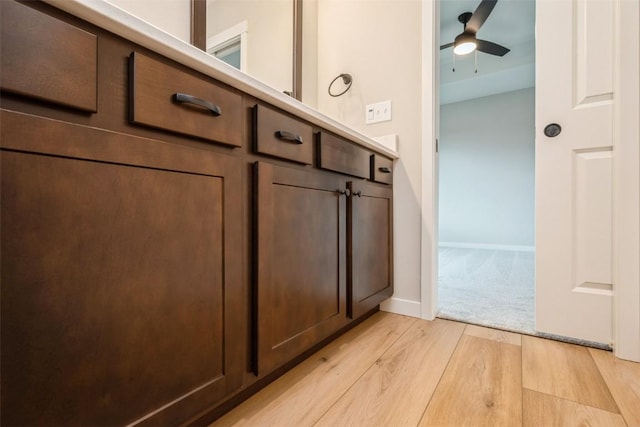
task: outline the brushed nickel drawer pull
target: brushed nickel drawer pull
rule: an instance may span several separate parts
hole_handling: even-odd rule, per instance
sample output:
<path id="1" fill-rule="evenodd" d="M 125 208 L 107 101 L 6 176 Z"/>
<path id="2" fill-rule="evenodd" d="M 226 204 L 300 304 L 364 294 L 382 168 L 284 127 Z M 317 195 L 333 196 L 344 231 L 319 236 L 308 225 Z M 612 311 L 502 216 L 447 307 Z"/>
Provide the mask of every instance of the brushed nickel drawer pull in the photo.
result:
<path id="1" fill-rule="evenodd" d="M 213 116 L 220 116 L 222 113 L 220 107 L 209 101 L 186 94 L 182 93 L 175 93 L 172 98 L 174 102 L 194 105 L 205 109 L 209 110 Z"/>
<path id="2" fill-rule="evenodd" d="M 275 136 L 279 139 L 286 141 L 289 141 L 298 144 L 302 144 L 303 140 L 301 136 L 294 134 L 290 132 L 280 130 L 275 132 Z"/>
<path id="3" fill-rule="evenodd" d="M 391 169 L 388 167 L 379 167 L 379 171 L 383 173 L 391 173 Z"/>

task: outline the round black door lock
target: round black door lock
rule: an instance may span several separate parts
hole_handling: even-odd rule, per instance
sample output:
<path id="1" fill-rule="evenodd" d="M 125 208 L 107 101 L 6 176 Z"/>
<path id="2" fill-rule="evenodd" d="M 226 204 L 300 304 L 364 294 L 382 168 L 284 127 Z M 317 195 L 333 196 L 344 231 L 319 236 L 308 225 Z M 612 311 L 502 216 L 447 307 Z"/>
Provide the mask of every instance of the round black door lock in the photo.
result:
<path id="1" fill-rule="evenodd" d="M 544 130 L 544 132 L 545 136 L 550 137 L 550 138 L 558 136 L 561 132 L 562 129 L 560 125 L 555 123 L 554 123 L 547 125 Z"/>

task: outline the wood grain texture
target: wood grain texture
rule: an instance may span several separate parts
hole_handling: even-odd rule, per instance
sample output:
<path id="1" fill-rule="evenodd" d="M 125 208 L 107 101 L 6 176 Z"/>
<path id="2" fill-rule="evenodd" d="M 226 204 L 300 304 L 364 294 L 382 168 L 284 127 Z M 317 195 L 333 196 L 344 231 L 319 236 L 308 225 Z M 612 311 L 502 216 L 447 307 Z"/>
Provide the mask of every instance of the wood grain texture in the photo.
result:
<path id="1" fill-rule="evenodd" d="M 264 425 L 283 426 L 287 425 L 304 426 L 312 425 L 416 320 L 412 318 L 379 312 L 355 328 L 331 343 L 263 390 L 217 421 L 211 426 L 249 426 Z"/>
<path id="2" fill-rule="evenodd" d="M 593 358 L 609 389 L 622 415 L 629 426 L 640 426 L 640 363 L 628 361 L 616 358 L 611 352 L 590 348 L 589 352 Z"/>
<path id="3" fill-rule="evenodd" d="M 352 317 L 357 318 L 382 302 L 393 294 L 393 220 L 392 215 L 393 207 L 392 192 L 391 188 L 364 182 L 348 182 L 347 186 L 351 192 L 347 205 L 347 236 L 348 277 L 349 301 L 350 305 L 349 312 Z"/>
<path id="4" fill-rule="evenodd" d="M 355 176 L 362 178 L 370 178 L 370 157 L 371 153 L 363 148 L 326 132 L 320 132 L 318 135 L 318 167 L 329 170 Z"/>
<path id="5" fill-rule="evenodd" d="M 206 51 L 206 25 L 207 13 L 206 0 L 191 0 L 191 44 L 200 49 Z"/>
<path id="6" fill-rule="evenodd" d="M 523 387 L 611 412 L 617 413 L 618 409 L 614 400 L 586 347 L 523 335 L 522 339 L 523 365 Z"/>
<path id="7" fill-rule="evenodd" d="M 392 172 L 393 168 L 393 161 L 383 156 L 374 153 L 371 157 L 371 175 L 370 179 L 374 181 L 386 184 L 392 184 L 393 178 Z"/>
<path id="8" fill-rule="evenodd" d="M 621 415 L 609 412 L 556 397 L 530 390 L 524 388 L 523 393 L 523 427 L 558 426 L 558 427 L 571 426 L 588 426 L 625 427 L 626 425 Z"/>
<path id="9" fill-rule="evenodd" d="M 255 284 L 257 299 L 257 347 L 257 371 L 260 376 L 266 374 L 338 330 L 347 323 L 346 284 L 346 197 L 339 194 L 338 189 L 347 188 L 343 178 L 337 175 L 319 174 L 259 162 L 255 165 L 257 187 L 255 217 L 257 242 Z"/>
<path id="10" fill-rule="evenodd" d="M 1 202 L 2 364 L 2 423 L 6 425 L 123 425 L 149 415 L 148 422 L 167 425 L 176 424 L 215 403 L 242 384 L 244 361 L 243 344 L 235 338 L 245 330 L 242 297 L 240 196 L 232 190 L 242 185 L 237 159 L 144 139 L 2 110 Z M 46 155 L 24 151 L 42 148 Z"/>
<path id="11" fill-rule="evenodd" d="M 326 425 L 401 426 L 520 426 L 618 426 L 623 419 L 621 415 L 558 397 L 526 389 L 522 387 L 523 347 L 517 345 L 519 335 L 442 320 L 434 322 L 439 327 L 424 328 L 424 321 L 408 319 L 391 313 L 379 313 L 304 362 L 290 374 L 277 381 L 219 421 L 215 426 L 243 425 L 252 426 Z M 603 368 L 619 383 L 611 386 L 615 396 L 620 395 L 628 415 L 628 426 L 639 426 L 634 410 L 638 405 L 637 391 L 640 380 L 639 364 L 616 360 L 611 353 L 588 349 L 601 362 L 610 366 Z M 385 351 L 385 347 L 403 330 L 407 332 Z M 584 361 L 579 357 L 576 362 L 577 370 L 583 369 Z M 573 369 L 574 360 L 567 358 L 567 369 Z M 551 363 L 547 357 L 540 360 L 542 367 Z M 400 327 L 393 326 L 393 318 L 402 320 Z"/>
<path id="12" fill-rule="evenodd" d="M 11 1 L 1 1 L 0 47 L 0 86 L 5 90 L 89 112 L 97 112 L 97 36 L 19 3 Z"/>
<path id="13" fill-rule="evenodd" d="M 464 324 L 437 319 L 431 322 L 423 320 L 416 321 L 398 341 L 373 364 L 367 371 L 318 422 L 316 426 L 409 426 L 417 424 L 438 383 L 450 357 L 464 329 Z"/>
<path id="14" fill-rule="evenodd" d="M 129 64 L 129 118 L 130 122 L 178 133 L 197 137 L 231 146 L 240 147 L 243 143 L 240 130 L 242 122 L 242 98 L 240 94 L 223 86 L 204 76 L 196 77 L 170 65 L 135 52 L 130 55 Z M 179 103 L 172 100 L 176 93 L 183 93 L 214 104 L 221 110 L 220 116 L 214 116 L 208 109 L 197 107 L 190 103 Z"/>
<path id="15" fill-rule="evenodd" d="M 313 163 L 313 130 L 311 126 L 303 122 L 288 115 L 267 107 L 260 105 L 253 106 L 253 149 L 258 153 L 264 154 L 308 165 Z M 300 138 L 301 143 L 277 137 L 275 133 L 279 131 L 290 133 Z"/>
<path id="16" fill-rule="evenodd" d="M 464 333 L 467 335 L 488 339 L 503 343 L 511 344 L 519 346 L 521 345 L 521 334 L 513 333 L 496 329 L 488 328 L 470 324 L 466 326 Z"/>
<path id="17" fill-rule="evenodd" d="M 521 348 L 517 346 L 468 335 L 463 335 L 419 426 L 511 426 L 520 425 L 522 413 L 521 404 Z"/>

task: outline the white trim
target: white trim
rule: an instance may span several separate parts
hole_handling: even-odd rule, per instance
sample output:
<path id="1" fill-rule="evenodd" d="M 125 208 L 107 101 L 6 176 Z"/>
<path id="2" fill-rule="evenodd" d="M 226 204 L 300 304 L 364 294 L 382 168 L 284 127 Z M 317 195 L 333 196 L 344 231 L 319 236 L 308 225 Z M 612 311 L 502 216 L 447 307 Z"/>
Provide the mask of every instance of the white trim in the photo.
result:
<path id="1" fill-rule="evenodd" d="M 390 312 L 407 316 L 421 318 L 421 303 L 418 301 L 414 301 L 391 297 L 380 304 L 380 310 Z"/>
<path id="2" fill-rule="evenodd" d="M 423 40 L 422 47 L 421 117 L 423 117 L 421 127 L 422 165 L 421 188 L 421 273 L 420 281 L 421 297 L 421 318 L 432 320 L 437 314 L 437 277 L 438 273 L 437 262 L 438 227 L 437 223 L 438 183 L 436 140 L 438 136 L 438 125 L 439 107 L 438 103 L 439 89 L 439 66 L 438 62 L 439 50 L 439 1 L 422 1 L 422 30 L 421 39 Z"/>
<path id="3" fill-rule="evenodd" d="M 513 251 L 528 252 L 535 252 L 535 246 L 510 245 L 492 244 L 479 243 L 465 242 L 439 242 L 439 247 L 460 248 L 476 249 L 497 250 Z"/>
<path id="4" fill-rule="evenodd" d="M 640 6 L 637 0 L 617 0 L 616 22 L 617 34 L 615 56 L 616 66 L 614 108 L 614 174 L 613 178 L 614 194 L 614 238 L 613 242 L 614 280 L 614 352 L 617 357 L 640 362 L 640 148 L 640 126 L 638 122 L 640 115 L 640 85 L 638 77 L 640 73 L 640 31 L 638 27 L 638 19 L 640 15 Z"/>
<path id="5" fill-rule="evenodd" d="M 247 32 L 248 25 L 246 20 L 245 20 L 215 35 L 211 36 L 207 38 L 206 46 L 208 51 L 213 47 L 224 43 L 242 34 Z"/>
<path id="6" fill-rule="evenodd" d="M 206 51 L 211 54 L 214 53 L 210 51 L 224 47 L 224 45 L 234 40 L 239 38 L 240 42 L 240 71 L 247 72 L 248 68 L 247 60 L 248 56 L 247 54 L 248 44 L 248 22 L 245 20 L 217 34 L 207 38 L 206 45 Z"/>

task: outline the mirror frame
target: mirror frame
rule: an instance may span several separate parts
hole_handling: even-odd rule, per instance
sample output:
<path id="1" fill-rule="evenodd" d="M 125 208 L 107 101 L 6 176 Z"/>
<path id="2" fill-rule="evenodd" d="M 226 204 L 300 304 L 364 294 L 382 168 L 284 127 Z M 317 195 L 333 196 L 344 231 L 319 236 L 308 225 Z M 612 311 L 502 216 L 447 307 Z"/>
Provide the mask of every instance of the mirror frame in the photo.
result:
<path id="1" fill-rule="evenodd" d="M 291 0 L 293 3 L 293 23 L 292 76 L 293 76 L 291 96 L 301 102 L 302 96 L 302 15 L 303 0 Z M 206 51 L 206 38 L 207 0 L 191 0 L 191 43 L 196 47 Z"/>

